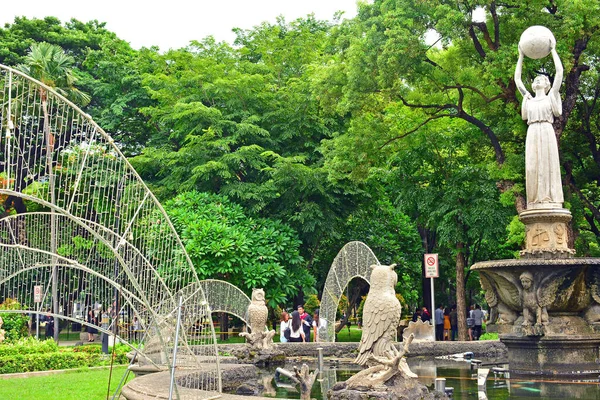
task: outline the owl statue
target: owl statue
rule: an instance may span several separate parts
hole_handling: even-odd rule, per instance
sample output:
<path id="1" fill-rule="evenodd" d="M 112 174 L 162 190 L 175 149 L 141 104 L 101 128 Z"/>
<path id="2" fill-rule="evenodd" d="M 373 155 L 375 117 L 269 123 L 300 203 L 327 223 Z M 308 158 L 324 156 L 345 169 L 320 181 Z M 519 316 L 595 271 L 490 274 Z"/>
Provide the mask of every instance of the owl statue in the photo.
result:
<path id="1" fill-rule="evenodd" d="M 248 313 L 249 323 L 250 329 L 252 333 L 259 332 L 263 332 L 266 328 L 267 321 L 268 315 L 268 311 L 267 307 L 265 303 L 265 293 L 263 289 L 253 289 L 251 300 L 251 303 L 248 308 Z"/>
<path id="2" fill-rule="evenodd" d="M 248 345 L 252 348 L 260 350 L 263 349 L 269 349 L 273 341 L 272 339 L 276 333 L 274 330 L 268 331 L 267 328 L 268 310 L 265 303 L 265 294 L 263 289 L 253 289 L 251 301 L 247 311 L 248 317 L 249 333 L 245 332 L 240 333 L 240 336 L 245 337 Z"/>
<path id="3" fill-rule="evenodd" d="M 372 269 L 369 292 L 363 308 L 363 325 L 361 341 L 358 348 L 359 353 L 355 361 L 360 365 L 365 365 L 371 355 L 379 357 L 386 357 L 386 354 L 393 349 L 393 342 L 395 338 L 401 315 L 401 305 L 396 296 L 394 288 L 397 282 L 397 275 L 394 270 L 395 264 L 390 265 L 371 265 Z"/>

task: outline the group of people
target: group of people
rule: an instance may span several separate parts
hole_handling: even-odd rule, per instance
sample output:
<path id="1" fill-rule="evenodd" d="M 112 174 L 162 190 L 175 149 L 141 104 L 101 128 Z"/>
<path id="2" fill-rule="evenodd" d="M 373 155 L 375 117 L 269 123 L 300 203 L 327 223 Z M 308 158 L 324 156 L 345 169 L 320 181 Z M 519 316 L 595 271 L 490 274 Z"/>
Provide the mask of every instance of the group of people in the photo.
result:
<path id="1" fill-rule="evenodd" d="M 327 321 L 319 316 L 319 312 L 317 309 L 313 314 L 313 316 L 305 312 L 304 308 L 301 304 L 297 309 L 290 314 L 286 311 L 282 311 L 280 326 L 280 342 L 311 342 L 311 330 L 313 333 L 313 341 L 319 342 L 319 336 L 324 337 L 327 327 Z"/>
<path id="2" fill-rule="evenodd" d="M 435 311 L 435 335 L 436 341 L 457 340 L 458 336 L 458 322 L 457 305 L 452 305 L 451 307 L 440 305 Z M 469 340 L 479 340 L 482 332 L 482 326 L 485 319 L 485 315 L 480 305 L 476 304 L 471 306 L 467 316 L 467 323 Z M 413 314 L 412 320 L 415 322 L 420 319 L 424 322 L 431 321 L 432 317 L 426 306 L 421 308 L 417 308 Z"/>

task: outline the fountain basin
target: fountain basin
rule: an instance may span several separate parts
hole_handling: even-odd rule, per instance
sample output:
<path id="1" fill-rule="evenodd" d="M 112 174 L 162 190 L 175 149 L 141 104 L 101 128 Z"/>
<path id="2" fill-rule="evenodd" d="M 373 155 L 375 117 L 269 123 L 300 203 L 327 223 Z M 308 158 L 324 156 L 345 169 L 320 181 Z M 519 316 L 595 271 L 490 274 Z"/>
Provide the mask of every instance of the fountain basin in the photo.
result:
<path id="1" fill-rule="evenodd" d="M 475 264 L 470 268 L 479 273 L 486 300 L 491 308 L 488 331 L 498 331 L 501 342 L 507 346 L 511 375 L 571 376 L 599 375 L 600 369 L 598 362 L 600 358 L 600 258 L 565 258 L 551 259 L 530 257 L 525 259 L 488 261 Z"/>

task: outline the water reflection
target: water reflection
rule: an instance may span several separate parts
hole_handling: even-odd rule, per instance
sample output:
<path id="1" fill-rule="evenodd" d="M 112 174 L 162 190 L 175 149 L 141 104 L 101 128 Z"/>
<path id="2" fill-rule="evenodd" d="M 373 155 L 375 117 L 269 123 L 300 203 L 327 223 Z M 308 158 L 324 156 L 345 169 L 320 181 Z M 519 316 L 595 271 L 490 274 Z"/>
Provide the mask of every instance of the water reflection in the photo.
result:
<path id="1" fill-rule="evenodd" d="M 458 400 L 466 399 L 493 400 L 518 399 L 569 399 L 600 400 L 600 384 L 598 380 L 578 381 L 560 381 L 538 380 L 510 379 L 504 370 L 507 366 L 490 361 L 482 363 L 482 368 L 490 368 L 490 372 L 486 381 L 485 390 L 478 390 L 477 381 L 477 366 L 467 361 L 413 359 L 409 359 L 409 365 L 412 371 L 419 375 L 419 381 L 433 390 L 436 377 L 446 378 L 446 387 L 452 387 L 454 391 L 453 399 Z M 311 397 L 318 400 L 327 399 L 327 393 L 336 383 L 347 379 L 358 371 L 358 367 L 351 364 L 346 365 L 342 364 L 337 368 L 333 366 L 326 366 L 324 371 L 318 377 L 312 389 Z M 267 397 L 288 398 L 295 399 L 300 397 L 300 393 L 292 388 L 275 387 L 266 381 L 273 378 L 272 374 L 264 377 L 263 385 L 266 389 L 262 395 Z M 291 365 L 285 368 L 293 369 Z M 313 364 L 311 370 L 317 367 Z"/>

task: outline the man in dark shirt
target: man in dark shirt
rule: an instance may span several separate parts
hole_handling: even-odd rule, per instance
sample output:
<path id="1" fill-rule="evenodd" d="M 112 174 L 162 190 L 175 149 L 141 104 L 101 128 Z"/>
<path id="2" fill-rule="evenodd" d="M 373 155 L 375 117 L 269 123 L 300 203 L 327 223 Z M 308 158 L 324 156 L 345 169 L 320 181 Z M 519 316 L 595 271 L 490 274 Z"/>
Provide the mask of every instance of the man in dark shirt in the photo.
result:
<path id="1" fill-rule="evenodd" d="M 306 313 L 302 305 L 301 305 L 297 308 L 299 315 L 300 313 L 300 318 L 302 322 L 302 325 L 305 336 L 305 342 L 310 342 L 310 333 L 312 325 L 313 320 L 310 314 Z"/>
<path id="2" fill-rule="evenodd" d="M 450 315 L 451 329 L 451 340 L 453 341 L 457 339 L 458 335 L 458 321 L 457 306 L 453 305 L 451 309 Z"/>
<path id="3" fill-rule="evenodd" d="M 421 318 L 423 322 L 426 322 L 431 320 L 431 315 L 425 306 L 422 308 Z"/>

